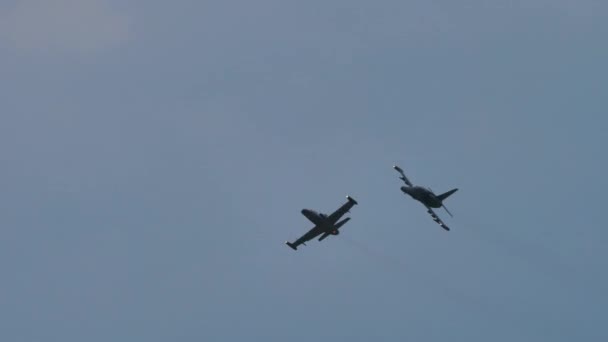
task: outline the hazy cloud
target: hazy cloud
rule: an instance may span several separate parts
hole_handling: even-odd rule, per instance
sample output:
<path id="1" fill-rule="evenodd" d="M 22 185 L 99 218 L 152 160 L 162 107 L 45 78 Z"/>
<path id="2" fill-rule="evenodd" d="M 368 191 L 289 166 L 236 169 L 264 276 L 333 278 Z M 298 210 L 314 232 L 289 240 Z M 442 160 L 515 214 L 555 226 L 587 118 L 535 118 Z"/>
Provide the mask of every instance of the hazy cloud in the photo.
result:
<path id="1" fill-rule="evenodd" d="M 89 52 L 113 47 L 125 42 L 131 37 L 129 18 L 124 14 L 112 8 L 107 0 L 19 0 L 12 7 L 0 14 L 0 39 L 2 43 L 18 49 L 52 52 Z"/>

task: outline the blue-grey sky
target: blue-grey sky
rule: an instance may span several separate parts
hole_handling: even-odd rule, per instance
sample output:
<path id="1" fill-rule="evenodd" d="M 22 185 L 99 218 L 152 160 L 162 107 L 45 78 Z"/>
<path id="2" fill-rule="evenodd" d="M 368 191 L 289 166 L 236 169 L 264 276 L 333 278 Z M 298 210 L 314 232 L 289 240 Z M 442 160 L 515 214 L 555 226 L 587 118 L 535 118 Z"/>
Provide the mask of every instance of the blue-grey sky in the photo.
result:
<path id="1" fill-rule="evenodd" d="M 608 3 L 590 0 L 462 1 L 277 1 L 6 0 L 0 3 L 0 327 L 2 341 L 406 341 L 607 341 L 608 234 L 605 222 L 607 153 Z M 299 212 L 304 207 L 331 213 L 349 194 L 359 201 L 341 235 L 293 251 L 283 244 L 303 234 L 312 225 Z M 413 182 L 441 191 L 460 188 L 446 203 L 455 217 L 437 211 L 453 231 L 445 232 L 430 219 L 422 206 L 402 194 L 393 163 L 403 167 Z"/>

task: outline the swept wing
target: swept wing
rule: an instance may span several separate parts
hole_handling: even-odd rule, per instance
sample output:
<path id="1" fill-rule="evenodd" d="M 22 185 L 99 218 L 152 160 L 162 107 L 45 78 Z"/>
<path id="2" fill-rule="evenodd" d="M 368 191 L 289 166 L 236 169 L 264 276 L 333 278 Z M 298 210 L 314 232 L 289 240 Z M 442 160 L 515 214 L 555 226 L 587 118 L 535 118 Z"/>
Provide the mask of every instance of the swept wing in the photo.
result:
<path id="1" fill-rule="evenodd" d="M 414 185 L 409 181 L 409 180 L 404 173 L 404 172 L 399 166 L 395 165 L 393 167 L 396 171 L 400 173 L 401 176 L 399 178 L 404 181 L 405 184 L 411 187 Z"/>
<path id="2" fill-rule="evenodd" d="M 431 208 L 427 206 L 427 211 L 431 216 L 433 220 L 437 223 L 444 229 L 447 231 L 451 230 L 450 229 L 436 214 Z"/>

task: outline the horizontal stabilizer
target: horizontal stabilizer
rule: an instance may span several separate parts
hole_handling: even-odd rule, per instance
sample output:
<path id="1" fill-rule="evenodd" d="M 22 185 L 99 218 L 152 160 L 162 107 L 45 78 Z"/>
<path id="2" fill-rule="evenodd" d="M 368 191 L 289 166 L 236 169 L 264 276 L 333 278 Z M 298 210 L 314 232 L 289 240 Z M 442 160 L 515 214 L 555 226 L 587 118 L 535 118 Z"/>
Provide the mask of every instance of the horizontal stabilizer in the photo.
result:
<path id="1" fill-rule="evenodd" d="M 437 198 L 441 201 L 445 200 L 448 197 L 454 193 L 459 189 L 457 188 L 456 188 L 437 196 Z"/>

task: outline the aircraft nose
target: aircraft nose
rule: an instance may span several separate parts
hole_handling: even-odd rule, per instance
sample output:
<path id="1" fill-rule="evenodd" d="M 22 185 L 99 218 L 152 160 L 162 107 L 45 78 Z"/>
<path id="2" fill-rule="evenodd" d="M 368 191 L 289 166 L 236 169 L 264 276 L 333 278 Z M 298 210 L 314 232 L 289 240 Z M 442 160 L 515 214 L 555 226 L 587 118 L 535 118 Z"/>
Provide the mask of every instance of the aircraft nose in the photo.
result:
<path id="1" fill-rule="evenodd" d="M 411 195 L 410 188 L 406 186 L 403 186 L 400 188 L 402 192 L 406 194 Z"/>

